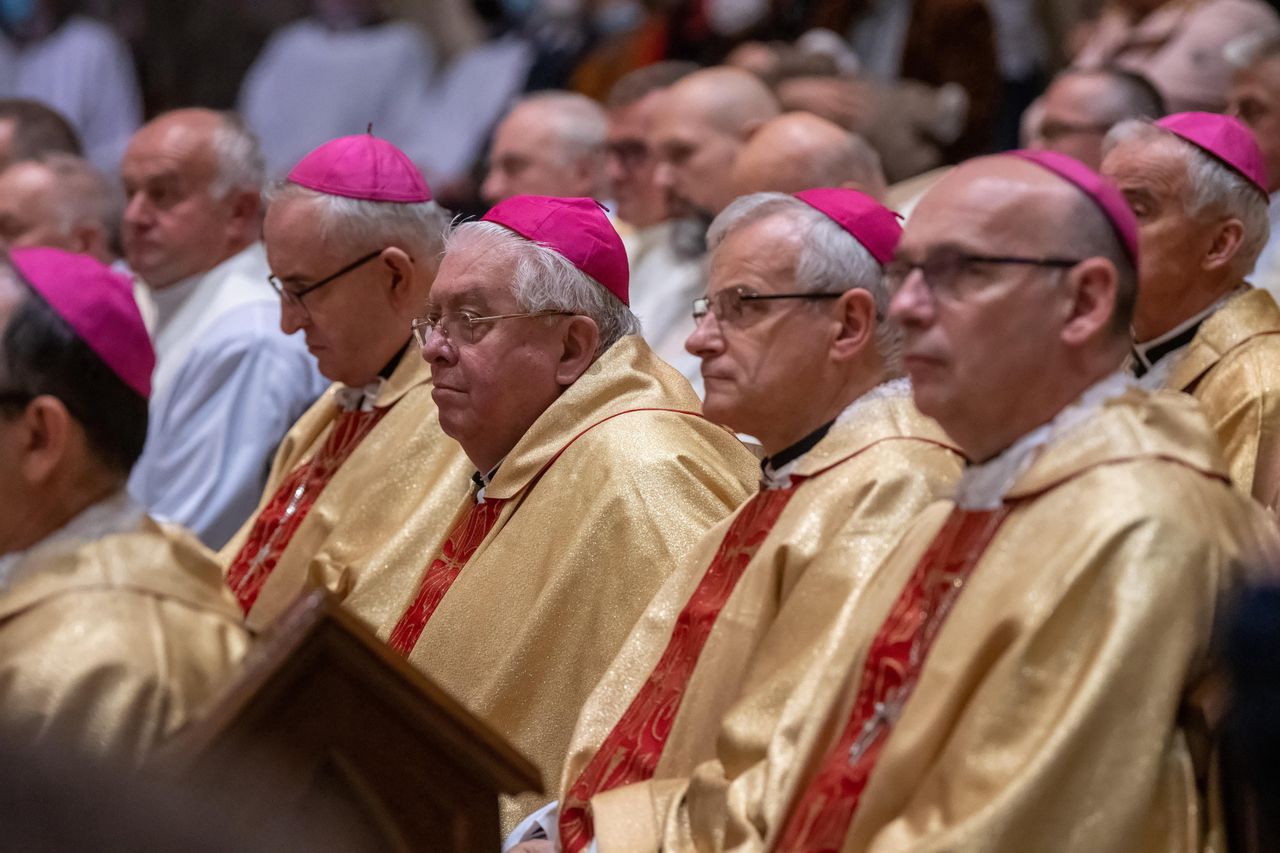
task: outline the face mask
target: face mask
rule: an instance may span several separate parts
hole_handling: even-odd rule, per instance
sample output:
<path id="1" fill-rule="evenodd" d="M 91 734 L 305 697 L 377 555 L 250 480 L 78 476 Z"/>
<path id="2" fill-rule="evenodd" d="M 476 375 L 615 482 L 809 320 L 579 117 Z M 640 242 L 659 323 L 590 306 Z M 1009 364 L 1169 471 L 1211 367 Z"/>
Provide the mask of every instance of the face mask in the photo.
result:
<path id="1" fill-rule="evenodd" d="M 603 36 L 617 35 L 634 29 L 644 20 L 644 12 L 640 3 L 635 0 L 612 0 L 612 2 L 606 2 L 597 7 L 593 20 L 594 26 L 597 33 Z"/>
<path id="2" fill-rule="evenodd" d="M 0 0 L 0 24 L 9 27 L 17 27 L 27 23 L 33 18 L 37 9 L 37 0 Z"/>

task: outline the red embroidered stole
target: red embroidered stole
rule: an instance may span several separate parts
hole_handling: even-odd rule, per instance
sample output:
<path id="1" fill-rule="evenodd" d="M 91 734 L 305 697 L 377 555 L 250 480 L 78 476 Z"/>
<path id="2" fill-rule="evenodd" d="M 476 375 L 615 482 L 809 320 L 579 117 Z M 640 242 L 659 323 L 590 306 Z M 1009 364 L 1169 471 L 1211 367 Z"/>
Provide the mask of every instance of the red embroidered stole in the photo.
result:
<path id="1" fill-rule="evenodd" d="M 342 465 L 391 408 L 385 407 L 366 411 L 344 411 L 339 414 L 328 437 L 318 452 L 308 461 L 298 466 L 280 485 L 269 503 L 259 512 L 248 538 L 229 566 L 226 579 L 246 615 L 250 611 L 283 552 L 322 491 Z"/>
<path id="2" fill-rule="evenodd" d="M 560 808 L 559 824 L 562 849 L 568 853 L 576 853 L 587 846 L 594 834 L 589 802 L 595 794 L 652 777 L 696 664 L 718 617 L 748 565 L 776 523 L 802 479 L 795 477 L 787 488 L 762 491 L 753 496 L 731 524 L 711 562 L 676 621 L 666 649 L 650 675 L 620 719 L 569 790 Z"/>
<path id="3" fill-rule="evenodd" d="M 451 530 L 442 547 L 441 553 L 428 567 L 415 599 L 397 622 L 388 640 L 388 646 L 406 656 L 411 652 L 435 610 L 457 577 L 496 523 L 506 499 L 487 499 L 469 506 Z"/>
<path id="4" fill-rule="evenodd" d="M 447 537 L 440 556 L 433 560 L 424 574 L 417 595 L 395 626 L 387 644 L 407 657 L 412 650 L 435 610 L 480 545 L 496 523 L 507 500 L 488 498 L 484 502 L 468 508 Z M 570 446 L 592 429 L 612 419 L 631 412 L 650 411 L 664 411 L 701 418 L 699 414 L 681 410 L 647 407 L 616 412 L 588 426 L 563 445 L 543 466 L 524 488 L 525 492 L 531 491 L 540 479 Z"/>
<path id="5" fill-rule="evenodd" d="M 1008 503 L 995 510 L 981 511 L 954 509 L 922 557 L 871 644 L 862 669 L 850 718 L 842 733 L 795 804 L 776 849 L 788 853 L 839 851 L 842 847 L 860 799 L 896 718 L 914 689 L 928 653 L 958 593 L 1012 508 Z"/>

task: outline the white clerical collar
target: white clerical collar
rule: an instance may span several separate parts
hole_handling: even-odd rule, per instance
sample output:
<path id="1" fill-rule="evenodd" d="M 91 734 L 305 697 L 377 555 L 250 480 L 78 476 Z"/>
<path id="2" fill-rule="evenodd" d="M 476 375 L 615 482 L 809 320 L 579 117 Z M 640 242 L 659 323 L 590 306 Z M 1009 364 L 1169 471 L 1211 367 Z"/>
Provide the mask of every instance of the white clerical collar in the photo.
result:
<path id="1" fill-rule="evenodd" d="M 34 561 L 32 566 L 20 567 L 24 557 L 38 547 L 42 547 L 62 541 L 93 541 L 109 535 L 137 529 L 145 516 L 145 509 L 131 497 L 125 488 L 83 510 L 60 528 L 23 551 L 13 552 L 0 557 L 0 592 L 5 592 L 32 572 L 38 570 L 40 561 Z"/>
<path id="2" fill-rule="evenodd" d="M 473 494 L 474 502 L 480 504 L 485 502 L 485 494 L 488 486 L 492 481 L 505 458 L 505 457 L 490 468 L 487 473 L 482 473 L 478 470 L 472 473 Z"/>
<path id="3" fill-rule="evenodd" d="M 1074 402 L 1065 407 L 1049 421 L 1024 435 L 999 454 L 986 462 L 968 465 L 956 487 L 955 502 L 961 509 L 984 510 L 998 508 L 1009 490 L 1046 448 L 1061 436 L 1088 420 L 1108 401 L 1122 395 L 1136 383 L 1126 372 L 1118 371 L 1091 386 Z"/>
<path id="4" fill-rule="evenodd" d="M 911 385 L 909 379 L 904 377 L 887 381 L 869 390 L 850 403 L 831 423 L 819 429 L 823 436 L 831 428 L 859 417 L 869 403 L 886 398 L 911 396 Z M 821 440 L 821 436 L 801 453 L 790 457 L 783 465 L 775 469 L 768 457 L 762 462 L 761 490 L 767 490 L 787 488 L 791 485 L 791 475 L 796 467 Z"/>
<path id="5" fill-rule="evenodd" d="M 1134 342 L 1132 346 L 1134 374 L 1140 379 L 1139 385 L 1149 390 L 1161 389 L 1173 367 L 1193 340 L 1201 325 L 1233 298 L 1248 289 L 1248 285 L 1241 285 L 1225 294 L 1204 310 L 1189 318 L 1164 334 L 1143 343 Z"/>
<path id="6" fill-rule="evenodd" d="M 364 412 L 373 411 L 375 403 L 387 379 L 379 377 L 373 381 L 363 386 L 351 386 L 343 385 L 335 390 L 335 400 L 344 412 L 360 411 Z"/>

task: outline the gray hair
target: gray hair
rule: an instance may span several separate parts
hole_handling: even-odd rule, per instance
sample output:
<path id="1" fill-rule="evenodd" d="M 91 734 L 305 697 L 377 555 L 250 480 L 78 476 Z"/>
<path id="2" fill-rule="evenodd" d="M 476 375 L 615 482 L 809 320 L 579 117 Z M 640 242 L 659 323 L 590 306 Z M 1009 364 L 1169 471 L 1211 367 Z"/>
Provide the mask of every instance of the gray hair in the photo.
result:
<path id="1" fill-rule="evenodd" d="M 1182 138 L 1145 120 L 1133 119 L 1118 124 L 1105 136 L 1103 150 L 1107 154 L 1124 142 L 1154 143 L 1160 140 L 1170 140 L 1182 150 L 1188 181 L 1188 190 L 1184 199 L 1184 213 L 1193 221 L 1204 222 L 1223 217 L 1234 217 L 1241 220 L 1244 233 L 1242 243 L 1233 260 L 1233 271 L 1239 278 L 1247 275 L 1253 268 L 1270 235 L 1269 201 L 1259 189 L 1237 172 Z"/>
<path id="2" fill-rule="evenodd" d="M 547 245 L 528 240 L 495 222 L 475 221 L 455 225 L 445 236 L 445 252 L 476 251 L 496 259 L 509 259 L 514 262 L 511 289 L 521 312 L 560 311 L 587 316 L 597 324 L 600 336 L 597 358 L 624 336 L 641 334 L 640 323 L 630 308 L 594 279 L 574 266 L 570 261 Z"/>
<path id="3" fill-rule="evenodd" d="M 839 186 L 851 181 L 874 192 L 882 190 L 887 184 L 879 153 L 859 134 L 849 132 L 842 146 L 827 152 L 825 157 L 820 152 L 810 158 L 814 175 L 823 177 L 812 186 Z"/>
<path id="4" fill-rule="evenodd" d="M 257 137 L 251 132 L 239 116 L 233 112 L 220 112 L 221 124 L 214 132 L 211 144 L 216 158 L 217 171 L 210 185 L 210 192 L 215 198 L 224 199 L 239 190 L 258 192 L 264 184 L 266 172 L 265 163 Z"/>
<path id="5" fill-rule="evenodd" d="M 899 328 L 887 319 L 891 296 L 886 283 L 883 268 L 863 245 L 828 216 L 794 196 L 775 192 L 760 192 L 738 198 L 715 218 L 708 232 L 708 247 L 713 253 L 733 231 L 773 216 L 785 216 L 796 226 L 801 242 L 795 270 L 796 285 L 803 292 L 841 292 L 857 288 L 865 289 L 873 297 L 877 318 L 875 344 L 890 376 L 900 375 L 901 337 Z"/>
<path id="6" fill-rule="evenodd" d="M 316 207 L 319 230 L 318 238 L 321 243 L 338 243 L 354 252 L 394 246 L 404 251 L 415 261 L 433 268 L 438 265 L 450 219 L 448 212 L 433 201 L 414 203 L 385 202 L 350 198 L 319 192 L 288 181 L 271 184 L 262 194 L 266 206 L 286 201 L 311 200 Z"/>
<path id="7" fill-rule="evenodd" d="M 529 106 L 534 106 L 545 111 L 549 117 L 563 146 L 562 157 L 568 164 L 585 157 L 603 157 L 608 126 L 606 113 L 600 104 L 587 96 L 572 92 L 553 90 L 535 93 L 520 100 L 511 112 Z"/>
<path id="8" fill-rule="evenodd" d="M 35 158 L 34 163 L 48 170 L 52 176 L 52 199 L 58 219 L 58 229 L 67 236 L 81 223 L 90 222 L 101 226 L 111 252 L 119 254 L 123 198 L 117 183 L 109 179 L 82 157 L 61 152 L 49 152 Z"/>

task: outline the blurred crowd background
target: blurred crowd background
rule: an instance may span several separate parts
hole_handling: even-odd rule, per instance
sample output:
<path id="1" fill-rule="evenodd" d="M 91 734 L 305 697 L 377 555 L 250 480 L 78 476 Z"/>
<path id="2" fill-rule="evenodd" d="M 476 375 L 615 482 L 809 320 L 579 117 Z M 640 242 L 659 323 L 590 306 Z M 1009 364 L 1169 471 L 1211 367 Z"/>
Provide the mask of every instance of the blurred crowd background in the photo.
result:
<path id="1" fill-rule="evenodd" d="M 96 165 L 113 173 L 130 135 L 145 118 L 182 105 L 238 109 L 261 140 L 273 178 L 322 141 L 368 128 L 403 147 L 422 166 L 442 202 L 462 212 L 478 208 L 489 138 L 506 109 L 524 92 L 566 88 L 602 101 L 626 72 L 664 59 L 738 65 L 762 76 L 786 108 L 813 112 L 861 134 L 879 151 L 890 184 L 977 153 L 1014 147 L 1032 128 L 1027 110 L 1058 71 L 1070 66 L 1126 68 L 1140 73 L 1158 89 L 1168 110 L 1225 109 L 1234 52 L 1243 57 L 1252 43 L 1280 33 L 1280 17 L 1262 0 L 580 0 L 5 0 L 0 3 L 0 97 L 29 97 L 49 103 L 71 119 Z M 1089 129 L 1060 123 L 1052 130 L 1066 134 Z"/>

